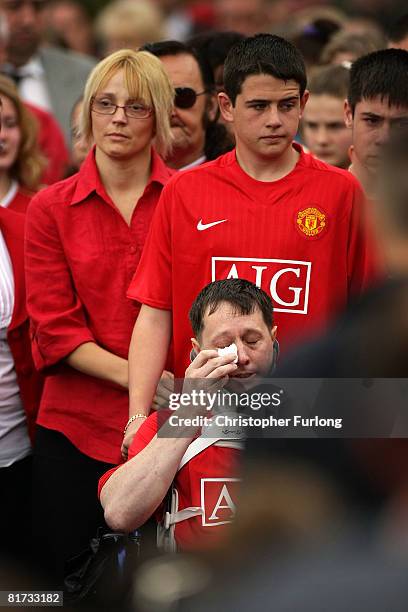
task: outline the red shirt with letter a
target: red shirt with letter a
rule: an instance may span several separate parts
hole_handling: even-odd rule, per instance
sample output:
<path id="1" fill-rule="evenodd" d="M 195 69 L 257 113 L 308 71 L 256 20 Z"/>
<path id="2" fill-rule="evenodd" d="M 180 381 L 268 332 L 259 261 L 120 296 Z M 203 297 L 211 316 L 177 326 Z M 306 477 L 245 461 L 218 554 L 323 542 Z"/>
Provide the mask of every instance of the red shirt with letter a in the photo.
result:
<path id="1" fill-rule="evenodd" d="M 177 508 L 172 508 L 172 513 L 177 514 L 173 518 L 179 519 L 179 522 L 173 522 L 175 543 L 180 550 L 192 550 L 209 548 L 220 543 L 235 515 L 239 480 L 239 464 L 241 449 L 238 442 L 223 440 L 205 448 L 193 456 L 176 474 L 173 485 L 177 493 Z M 129 459 L 133 458 L 146 447 L 157 433 L 160 426 L 164 422 L 162 413 L 153 412 L 145 421 L 137 432 L 129 449 Z M 119 466 L 105 473 L 99 481 L 98 494 L 114 471 L 120 467 Z M 156 513 L 157 521 L 161 522 L 166 509 L 163 503 Z M 193 441 L 188 450 L 200 440 L 204 441 L 204 445 L 211 441 L 207 438 L 201 438 Z"/>
<path id="2" fill-rule="evenodd" d="M 271 295 L 282 350 L 323 329 L 346 305 L 352 295 L 361 293 L 378 276 L 378 267 L 366 222 L 364 197 L 358 182 L 347 172 L 328 165 L 303 152 L 299 145 L 293 144 L 300 155 L 296 167 L 286 176 L 274 182 L 257 181 L 243 171 L 236 160 L 235 150 L 211 162 L 175 175 L 164 189 L 156 211 L 140 264 L 128 291 L 128 297 L 152 307 L 172 311 L 175 375 L 181 378 L 189 364 L 189 350 L 192 331 L 188 322 L 188 311 L 200 290 L 211 281 L 228 278 L 244 278 L 255 283 Z"/>

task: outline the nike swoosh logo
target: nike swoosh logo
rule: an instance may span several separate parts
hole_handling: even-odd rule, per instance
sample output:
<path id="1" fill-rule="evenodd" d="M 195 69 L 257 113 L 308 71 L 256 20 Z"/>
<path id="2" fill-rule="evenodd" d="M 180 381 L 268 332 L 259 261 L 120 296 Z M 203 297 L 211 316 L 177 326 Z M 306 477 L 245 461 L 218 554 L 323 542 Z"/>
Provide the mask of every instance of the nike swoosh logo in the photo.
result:
<path id="1" fill-rule="evenodd" d="M 203 225 L 202 220 L 201 218 L 197 225 L 197 230 L 202 231 L 227 221 L 227 219 L 217 221 L 206 224 L 204 224 Z"/>

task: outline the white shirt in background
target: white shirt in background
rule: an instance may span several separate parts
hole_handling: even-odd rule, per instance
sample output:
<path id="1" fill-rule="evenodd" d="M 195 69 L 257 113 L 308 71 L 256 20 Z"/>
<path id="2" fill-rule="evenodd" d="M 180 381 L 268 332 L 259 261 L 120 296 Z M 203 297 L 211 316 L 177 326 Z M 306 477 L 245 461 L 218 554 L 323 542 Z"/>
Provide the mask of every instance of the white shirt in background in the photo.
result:
<path id="1" fill-rule="evenodd" d="M 39 58 L 35 56 L 28 63 L 15 70 L 19 77 L 19 82 L 18 87 L 21 98 L 25 101 L 39 107 L 44 110 L 51 112 L 52 110 L 50 98 L 44 69 Z"/>
<path id="2" fill-rule="evenodd" d="M 0 230 L 0 468 L 8 467 L 17 461 L 22 459 L 31 453 L 31 446 L 27 430 L 26 416 L 22 404 L 16 374 L 14 362 L 7 339 L 7 329 L 11 321 L 14 307 L 14 279 L 11 259 L 2 233 Z"/>

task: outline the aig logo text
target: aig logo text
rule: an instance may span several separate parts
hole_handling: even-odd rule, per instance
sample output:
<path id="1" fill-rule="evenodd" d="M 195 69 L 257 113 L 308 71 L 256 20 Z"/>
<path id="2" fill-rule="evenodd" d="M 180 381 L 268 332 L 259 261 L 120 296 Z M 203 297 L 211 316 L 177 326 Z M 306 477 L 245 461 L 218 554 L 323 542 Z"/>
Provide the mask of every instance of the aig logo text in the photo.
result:
<path id="1" fill-rule="evenodd" d="M 222 257 L 212 257 L 212 281 L 233 278 L 242 278 L 250 281 L 271 295 L 274 305 L 274 311 L 281 312 L 307 314 L 312 262 L 292 260 Z"/>

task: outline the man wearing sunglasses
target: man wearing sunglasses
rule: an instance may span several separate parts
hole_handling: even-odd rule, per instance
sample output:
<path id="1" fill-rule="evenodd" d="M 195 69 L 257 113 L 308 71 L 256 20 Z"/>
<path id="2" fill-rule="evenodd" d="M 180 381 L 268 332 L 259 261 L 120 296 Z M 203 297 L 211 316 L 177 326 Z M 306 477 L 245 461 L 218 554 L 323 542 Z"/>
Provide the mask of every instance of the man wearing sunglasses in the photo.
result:
<path id="1" fill-rule="evenodd" d="M 70 136 L 69 122 L 71 108 L 82 93 L 88 74 L 96 62 L 91 58 L 48 46 L 42 46 L 42 40 L 45 28 L 45 9 L 50 0 L 0 0 L 0 15 L 4 21 L 7 33 L 6 54 L 6 65 L 1 69 L 15 80 L 23 100 L 52 113 L 62 128 L 68 144 Z"/>
<path id="2" fill-rule="evenodd" d="M 217 102 L 214 92 L 214 84 L 211 68 L 202 62 L 193 49 L 183 43 L 176 41 L 164 41 L 156 43 L 148 44 L 142 48 L 159 58 L 163 63 L 176 92 L 174 108 L 171 119 L 171 126 L 174 139 L 173 153 L 166 160 L 167 165 L 178 170 L 190 168 L 206 161 L 206 138 L 210 131 L 209 128 L 215 123 L 218 111 Z M 210 136 L 214 136 L 212 129 Z"/>
<path id="3" fill-rule="evenodd" d="M 199 289 L 210 281 L 233 278 L 245 278 L 268 292 L 272 299 L 284 351 L 325 326 L 343 308 L 354 294 L 360 294 L 377 276 L 377 266 L 365 223 L 363 195 L 359 184 L 351 174 L 317 160 L 302 150 L 294 141 L 308 96 L 304 60 L 295 46 L 278 36 L 260 33 L 235 45 L 228 55 L 224 67 L 224 91 L 218 95 L 223 118 L 234 126 L 236 149 L 209 163 L 175 175 L 162 192 L 139 266 L 127 295 L 143 305 L 133 333 L 129 354 L 130 415 L 141 415 L 149 411 L 157 383 L 162 373 L 171 337 L 173 341 L 174 374 L 181 377 L 188 364 L 190 329 L 185 323 L 188 306 Z M 124 454 L 133 436 L 130 426 L 121 447 Z M 134 433 L 141 421 L 132 424 Z"/>

